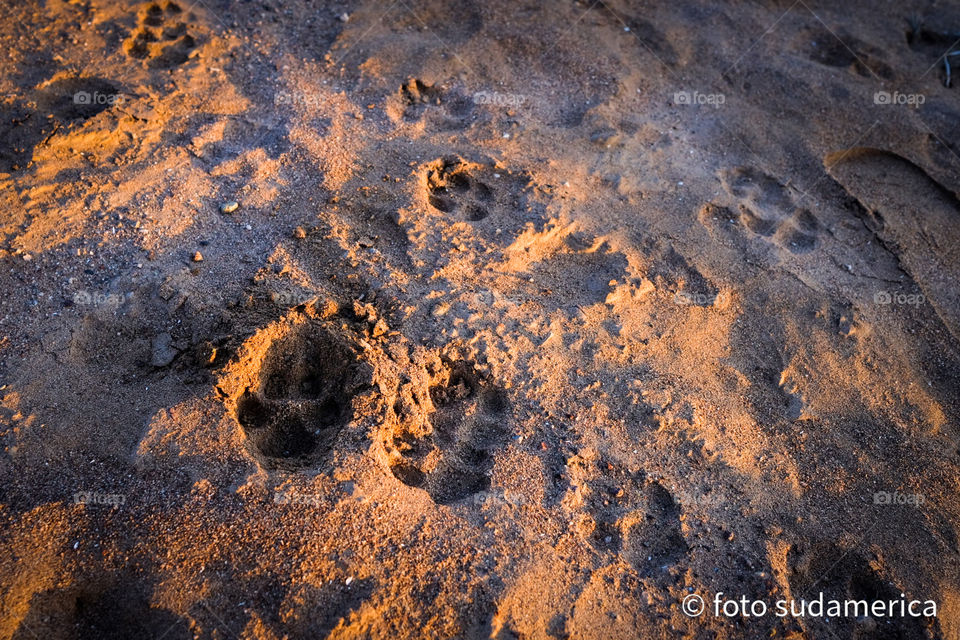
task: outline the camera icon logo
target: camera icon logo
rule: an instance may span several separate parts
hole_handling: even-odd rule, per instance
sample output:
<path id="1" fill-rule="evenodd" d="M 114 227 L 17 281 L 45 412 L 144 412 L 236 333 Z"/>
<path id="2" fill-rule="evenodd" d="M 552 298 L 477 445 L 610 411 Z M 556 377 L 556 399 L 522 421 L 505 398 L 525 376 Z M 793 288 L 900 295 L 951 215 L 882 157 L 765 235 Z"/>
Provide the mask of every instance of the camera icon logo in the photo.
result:
<path id="1" fill-rule="evenodd" d="M 680 105 L 688 105 L 692 104 L 692 98 L 690 92 L 686 91 L 674 92 L 674 103 Z"/>
<path id="2" fill-rule="evenodd" d="M 74 104 L 83 105 L 88 105 L 92 103 L 92 97 L 90 93 L 85 91 L 77 91 L 73 96 L 73 100 Z"/>
<path id="3" fill-rule="evenodd" d="M 884 305 L 892 303 L 892 297 L 890 293 L 885 291 L 880 291 L 874 294 L 874 304 L 882 304 Z"/>
<path id="4" fill-rule="evenodd" d="M 892 96 L 889 92 L 885 91 L 879 91 L 874 93 L 874 103 L 880 105 L 885 105 L 892 104 Z"/>

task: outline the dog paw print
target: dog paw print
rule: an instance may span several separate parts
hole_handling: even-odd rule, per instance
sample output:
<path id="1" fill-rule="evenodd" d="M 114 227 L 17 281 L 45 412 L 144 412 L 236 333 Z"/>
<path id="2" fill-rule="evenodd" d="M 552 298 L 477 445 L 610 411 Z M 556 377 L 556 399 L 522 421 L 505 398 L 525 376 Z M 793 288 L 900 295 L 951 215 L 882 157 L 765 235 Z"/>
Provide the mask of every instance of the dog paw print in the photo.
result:
<path id="1" fill-rule="evenodd" d="M 439 89 L 420 80 L 415 78 L 411 78 L 400 88 L 400 99 L 403 106 L 403 115 L 406 120 L 414 120 L 420 117 L 427 106 L 431 104 L 439 104 L 442 93 Z"/>
<path id="2" fill-rule="evenodd" d="M 447 158 L 436 162 L 427 172 L 428 201 L 432 207 L 446 214 L 454 214 L 467 221 L 477 222 L 487 218 L 495 199 L 492 189 L 486 184 L 475 177 L 469 166 L 458 158 Z"/>
<path id="3" fill-rule="evenodd" d="M 327 458 L 340 432 L 352 419 L 352 398 L 364 384 L 361 358 L 348 338 L 331 325 L 314 322 L 303 322 L 274 330 L 280 334 L 270 339 L 242 365 L 247 381 L 230 404 L 245 437 L 248 450 L 263 468 L 292 470 L 314 466 Z"/>
<path id="4" fill-rule="evenodd" d="M 171 0 L 163 4 L 151 3 L 143 7 L 140 12 L 137 29 L 124 44 L 126 54 L 135 59 L 144 60 L 149 67 L 158 68 L 169 68 L 182 64 L 188 60 L 191 53 L 196 47 L 196 41 L 188 32 L 186 23 L 182 21 L 183 9 Z"/>
<path id="5" fill-rule="evenodd" d="M 794 254 L 808 253 L 818 246 L 821 227 L 818 220 L 808 210 L 797 207 L 785 187 L 776 178 L 750 167 L 740 167 L 722 172 L 721 181 L 726 192 L 738 201 L 735 211 L 731 210 L 733 222 L 739 222 L 748 233 L 772 242 L 779 247 Z"/>
<path id="6" fill-rule="evenodd" d="M 490 484 L 489 472 L 493 465 L 492 449 L 503 443 L 506 436 L 504 423 L 509 407 L 505 393 L 485 379 L 469 361 L 444 361 L 431 375 L 432 379 L 428 393 L 432 411 L 426 409 L 426 429 L 415 432 L 401 425 L 393 431 L 386 446 L 391 455 L 390 469 L 394 476 L 406 485 L 424 489 L 437 504 L 449 504 L 486 490 Z M 405 411 L 419 413 L 425 411 L 422 404 L 415 402 Z"/>
<path id="7" fill-rule="evenodd" d="M 470 126 L 474 110 L 474 101 L 456 90 L 448 90 L 416 78 L 409 78 L 387 102 L 387 113 L 396 122 L 414 123 L 421 122 L 430 130 L 445 131 L 461 130 Z"/>

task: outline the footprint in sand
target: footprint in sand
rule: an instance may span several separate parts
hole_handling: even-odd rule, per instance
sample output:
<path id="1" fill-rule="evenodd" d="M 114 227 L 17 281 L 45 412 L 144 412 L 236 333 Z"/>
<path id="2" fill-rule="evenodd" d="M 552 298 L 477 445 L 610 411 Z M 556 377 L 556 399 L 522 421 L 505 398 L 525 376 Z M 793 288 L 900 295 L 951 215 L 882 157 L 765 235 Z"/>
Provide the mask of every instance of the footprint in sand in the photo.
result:
<path id="1" fill-rule="evenodd" d="M 824 542 L 800 548 L 794 547 L 787 554 L 787 581 L 791 597 L 795 600 L 816 598 L 822 593 L 825 601 L 831 600 L 844 601 L 848 600 L 873 602 L 880 601 L 899 601 L 901 589 L 881 578 L 865 559 L 853 551 L 844 550 L 831 543 Z M 892 616 L 880 625 L 868 619 L 841 616 L 829 622 L 830 634 L 840 637 L 891 639 L 931 637 L 925 632 L 922 620 L 908 616 Z M 826 622 L 820 617 L 797 617 L 808 633 Z M 817 632 L 814 637 L 822 637 Z"/>
<path id="2" fill-rule="evenodd" d="M 407 485 L 424 489 L 438 505 L 452 503 L 487 489 L 491 483 L 488 474 L 493 465 L 492 450 L 504 443 L 507 434 L 505 420 L 509 412 L 509 405 L 505 392 L 486 380 L 469 361 L 452 361 L 444 359 L 432 374 L 429 397 L 434 409 L 428 415 L 429 432 L 424 434 L 406 429 L 403 419 L 385 444 L 391 459 L 390 468 L 394 476 Z M 424 411 L 419 407 L 409 407 L 408 411 Z M 402 415 L 405 410 L 398 406 Z"/>
<path id="3" fill-rule="evenodd" d="M 721 172 L 720 177 L 724 190 L 737 201 L 736 210 L 728 210 L 734 222 L 738 222 L 746 232 L 754 237 L 764 239 L 793 254 L 803 254 L 812 251 L 820 244 L 821 223 L 808 211 L 796 206 L 786 188 L 776 178 L 750 167 L 739 167 Z"/>
<path id="4" fill-rule="evenodd" d="M 474 107 L 472 99 L 455 91 L 449 91 L 416 78 L 409 78 L 387 102 L 387 114 L 396 122 L 416 123 L 423 120 L 433 129 L 444 131 L 464 129 L 470 125 Z"/>
<path id="5" fill-rule="evenodd" d="M 893 70 L 881 58 L 885 53 L 881 50 L 841 31 L 836 33 L 825 29 L 806 30 L 796 39 L 795 50 L 805 54 L 812 61 L 822 65 L 836 68 L 847 69 L 856 74 L 865 77 L 882 78 L 888 80 L 893 79 Z"/>
<path id="6" fill-rule="evenodd" d="M 425 163 L 419 168 L 416 199 L 418 206 L 431 218 L 430 229 L 457 227 L 456 232 L 467 232 L 476 237 L 484 237 L 500 246 L 514 237 L 529 225 L 543 225 L 545 202 L 549 195 L 536 185 L 528 171 L 505 169 L 489 158 L 471 161 L 455 155 L 447 155 Z"/>
<path id="7" fill-rule="evenodd" d="M 349 339 L 333 326 L 314 320 L 279 327 L 262 348 L 251 348 L 252 355 L 244 365 L 249 381 L 232 402 L 233 412 L 245 435 L 248 449 L 257 461 L 266 468 L 294 469 L 313 465 L 326 458 L 339 432 L 352 420 L 351 398 L 362 385 L 362 359 Z"/>
<path id="8" fill-rule="evenodd" d="M 935 181 L 922 169 L 896 154 L 873 148 L 856 148 L 827 155 L 824 160 L 827 171 L 871 216 L 870 225 L 882 244 L 895 252 L 901 264 L 914 280 L 954 337 L 960 340 L 960 244 L 960 202 L 955 195 Z"/>
<path id="9" fill-rule="evenodd" d="M 411 78 L 401 87 L 399 96 L 404 107 L 403 114 L 404 118 L 410 120 L 414 120 L 420 117 L 427 105 L 434 103 L 439 103 L 442 91 L 416 78 Z"/>
<path id="10" fill-rule="evenodd" d="M 671 493 L 659 482 L 647 479 L 642 471 L 629 471 L 616 464 L 601 460 L 589 461 L 576 457 L 567 462 L 573 472 L 573 484 L 578 487 L 577 494 L 582 496 L 589 517 L 581 523 L 580 532 L 597 551 L 617 553 L 643 575 L 654 576 L 682 561 L 689 549 L 682 534 L 680 520 L 681 510 Z"/>
<path id="11" fill-rule="evenodd" d="M 125 53 L 132 58 L 146 61 L 147 65 L 154 68 L 169 68 L 182 64 L 188 60 L 191 53 L 196 47 L 196 40 L 188 32 L 186 23 L 182 21 L 183 9 L 177 4 L 169 0 L 162 5 L 158 3 L 150 3 L 142 7 L 139 13 L 138 28 L 127 40 L 124 44 Z"/>
<path id="12" fill-rule="evenodd" d="M 680 527 L 680 508 L 671 494 L 659 482 L 651 482 L 642 491 L 643 503 L 642 508 L 624 518 L 621 524 L 623 535 L 623 556 L 643 574 L 655 574 L 681 561 L 689 550 Z"/>
<path id="13" fill-rule="evenodd" d="M 59 586 L 34 592 L 26 605 L 26 610 L 18 629 L 8 636 L 16 640 L 29 640 L 40 637 L 57 638 L 98 638 L 105 639 L 140 637 L 144 638 L 157 637 L 157 629 L 163 630 L 163 637 L 174 640 L 193 637 L 188 620 L 163 608 L 152 605 L 149 585 L 144 584 L 144 577 L 121 572 L 104 575 L 92 574 L 88 571 L 67 586 Z"/>
<path id="14" fill-rule="evenodd" d="M 478 179 L 467 163 L 455 158 L 448 158 L 436 162 L 427 172 L 428 201 L 432 207 L 444 213 L 453 214 L 464 220 L 471 222 L 478 222 L 488 217 L 495 199 L 493 190 L 484 182 Z"/>
<path id="15" fill-rule="evenodd" d="M 646 475 L 641 471 L 628 471 L 620 465 L 601 459 L 592 460 L 576 455 L 565 461 L 564 466 L 571 475 L 572 494 L 581 497 L 587 516 L 581 519 L 577 528 L 581 536 L 600 553 L 620 553 L 623 541 L 622 518 L 636 506 L 635 501 L 642 494 Z"/>

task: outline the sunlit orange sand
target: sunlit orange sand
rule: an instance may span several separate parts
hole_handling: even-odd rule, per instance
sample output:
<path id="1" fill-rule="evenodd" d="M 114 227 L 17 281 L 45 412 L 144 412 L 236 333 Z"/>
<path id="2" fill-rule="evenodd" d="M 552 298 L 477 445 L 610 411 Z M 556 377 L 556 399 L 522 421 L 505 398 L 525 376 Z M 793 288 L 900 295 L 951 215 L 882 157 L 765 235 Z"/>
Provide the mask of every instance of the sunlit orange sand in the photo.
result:
<path id="1" fill-rule="evenodd" d="M 941 2 L 647 2 L 620 0 L 541 2 L 226 0 L 132 2 L 51 0 L 6 4 L 0 18 L 0 400 L 0 639 L 454 638 L 598 640 L 648 638 L 960 639 L 960 128 L 960 8 Z"/>

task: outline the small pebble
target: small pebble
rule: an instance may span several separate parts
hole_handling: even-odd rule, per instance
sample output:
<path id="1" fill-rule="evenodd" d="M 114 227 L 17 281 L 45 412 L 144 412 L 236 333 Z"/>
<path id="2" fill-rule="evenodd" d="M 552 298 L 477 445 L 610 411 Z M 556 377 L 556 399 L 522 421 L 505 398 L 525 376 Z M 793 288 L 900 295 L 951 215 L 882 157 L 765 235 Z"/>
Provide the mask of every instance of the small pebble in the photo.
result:
<path id="1" fill-rule="evenodd" d="M 353 582 L 353 577 L 351 576 L 352 577 L 348 577 L 345 582 L 345 585 L 348 586 Z"/>
<path id="2" fill-rule="evenodd" d="M 238 209 L 239 203 L 235 201 L 229 201 L 224 203 L 220 207 L 220 211 L 225 214 L 229 214 L 234 212 Z"/>
<path id="3" fill-rule="evenodd" d="M 294 230 L 293 234 L 295 238 L 299 239 L 303 239 L 307 236 L 306 232 L 303 227 L 298 226 Z"/>
<path id="4" fill-rule="evenodd" d="M 163 333 L 154 337 L 152 341 L 152 355 L 151 362 L 152 366 L 160 368 L 169 365 L 180 352 L 172 345 L 172 336 L 168 333 Z"/>
<path id="5" fill-rule="evenodd" d="M 193 255 L 193 258 L 192 258 L 194 262 L 202 262 L 204 259 L 203 255 L 198 251 Z"/>

